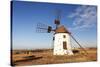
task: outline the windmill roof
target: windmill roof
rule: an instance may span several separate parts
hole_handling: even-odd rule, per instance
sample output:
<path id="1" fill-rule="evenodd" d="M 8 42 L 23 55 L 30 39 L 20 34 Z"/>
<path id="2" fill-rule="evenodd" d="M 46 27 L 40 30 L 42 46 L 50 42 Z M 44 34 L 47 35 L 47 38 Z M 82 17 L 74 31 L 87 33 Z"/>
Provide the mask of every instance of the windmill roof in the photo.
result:
<path id="1" fill-rule="evenodd" d="M 55 30 L 55 33 L 69 33 L 69 32 L 63 25 L 59 27 Z"/>

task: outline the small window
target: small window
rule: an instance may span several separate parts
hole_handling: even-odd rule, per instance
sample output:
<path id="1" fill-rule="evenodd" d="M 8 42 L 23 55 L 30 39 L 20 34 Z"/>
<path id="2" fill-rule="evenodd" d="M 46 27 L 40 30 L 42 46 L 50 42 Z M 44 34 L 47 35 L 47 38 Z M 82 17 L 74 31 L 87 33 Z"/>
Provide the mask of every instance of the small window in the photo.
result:
<path id="1" fill-rule="evenodd" d="M 67 43 L 65 42 L 63 42 L 63 49 L 67 49 Z"/>
<path id="2" fill-rule="evenodd" d="M 64 36 L 63 34 L 63 38 L 66 38 L 65 34 Z"/>

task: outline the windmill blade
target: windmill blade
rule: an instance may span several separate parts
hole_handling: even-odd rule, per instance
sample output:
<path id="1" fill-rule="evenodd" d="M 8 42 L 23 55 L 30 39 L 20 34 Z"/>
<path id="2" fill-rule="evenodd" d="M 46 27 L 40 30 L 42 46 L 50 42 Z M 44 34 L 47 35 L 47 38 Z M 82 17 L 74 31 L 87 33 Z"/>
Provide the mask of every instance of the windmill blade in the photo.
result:
<path id="1" fill-rule="evenodd" d="M 41 33 L 50 33 L 52 31 L 52 27 L 42 23 L 37 23 L 36 28 L 36 32 Z"/>
<path id="2" fill-rule="evenodd" d="M 55 13 L 57 21 L 58 20 L 62 19 L 61 18 L 61 10 L 60 9 L 56 9 Z"/>
<path id="3" fill-rule="evenodd" d="M 56 25 L 56 30 L 60 24 L 61 14 L 61 10 L 57 9 L 56 9 L 55 13 L 56 17 L 54 22 Z"/>
<path id="4" fill-rule="evenodd" d="M 45 33 L 47 30 L 47 25 L 39 22 L 38 24 L 37 22 L 36 28 L 36 32 L 39 33 Z"/>
<path id="5" fill-rule="evenodd" d="M 78 47 L 81 47 L 83 51 L 87 54 L 88 54 L 86 50 L 82 47 L 78 41 L 70 34 L 70 35 L 75 42 L 80 46 Z"/>

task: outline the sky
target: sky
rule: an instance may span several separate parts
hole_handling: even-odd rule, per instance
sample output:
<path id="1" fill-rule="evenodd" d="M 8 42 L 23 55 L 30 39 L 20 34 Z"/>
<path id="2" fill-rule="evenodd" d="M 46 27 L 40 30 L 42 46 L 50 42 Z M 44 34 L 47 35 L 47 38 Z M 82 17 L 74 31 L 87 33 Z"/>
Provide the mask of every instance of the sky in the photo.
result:
<path id="1" fill-rule="evenodd" d="M 93 5 L 81 5 L 67 4 L 49 3 L 33 2 L 17 1 L 13 1 L 12 8 L 12 43 L 13 49 L 38 49 L 49 48 L 53 48 L 53 44 L 52 39 L 53 35 L 52 31 L 51 33 L 45 33 L 47 32 L 42 33 L 36 32 L 36 26 L 39 22 L 40 23 L 52 26 L 53 30 L 55 27 L 54 21 L 56 17 L 56 13 L 55 13 L 57 9 L 61 10 L 60 14 L 61 18 L 60 17 L 61 25 L 63 25 L 67 28 L 80 44 L 84 47 L 96 47 L 97 45 L 97 7 Z M 75 44 L 73 40 L 70 41 L 74 43 L 71 45 L 75 46 Z"/>

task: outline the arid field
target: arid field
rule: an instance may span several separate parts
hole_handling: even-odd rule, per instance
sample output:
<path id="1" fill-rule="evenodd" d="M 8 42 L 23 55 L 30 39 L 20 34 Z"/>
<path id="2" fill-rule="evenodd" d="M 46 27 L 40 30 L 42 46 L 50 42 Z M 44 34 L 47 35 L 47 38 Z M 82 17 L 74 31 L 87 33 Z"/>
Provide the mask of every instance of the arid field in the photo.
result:
<path id="1" fill-rule="evenodd" d="M 73 50 L 74 54 L 75 55 L 72 55 L 68 56 L 70 55 L 58 56 L 54 56 L 53 54 L 53 50 L 51 49 L 44 49 L 30 50 L 13 50 L 12 52 L 12 56 L 11 61 L 12 59 L 12 64 L 13 66 L 17 66 L 22 65 L 20 66 L 25 65 L 36 65 L 47 64 L 51 64 L 66 63 L 80 62 L 84 62 L 95 61 L 97 60 L 97 49 L 95 48 L 86 48 L 84 49 L 88 52 L 86 53 L 80 48 L 75 49 Z"/>

